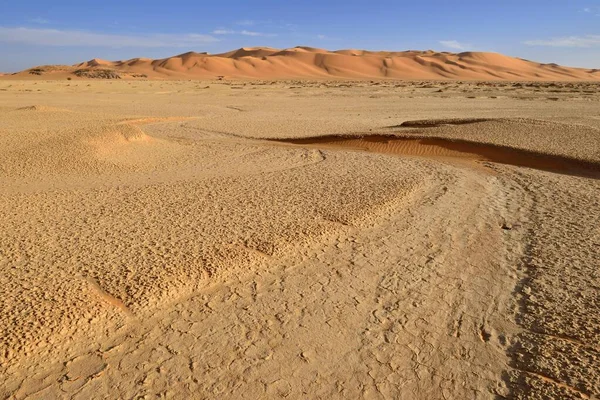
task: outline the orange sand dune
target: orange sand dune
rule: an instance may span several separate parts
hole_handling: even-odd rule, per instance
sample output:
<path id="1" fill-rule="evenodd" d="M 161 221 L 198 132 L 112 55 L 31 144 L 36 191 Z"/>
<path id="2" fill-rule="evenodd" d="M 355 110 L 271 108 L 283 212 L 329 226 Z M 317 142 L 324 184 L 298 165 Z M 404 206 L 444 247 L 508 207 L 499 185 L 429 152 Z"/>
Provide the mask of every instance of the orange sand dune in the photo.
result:
<path id="1" fill-rule="evenodd" d="M 204 53 L 189 52 L 168 58 L 154 60 L 141 58 L 113 62 L 95 59 L 68 67 L 43 66 L 23 71 L 12 76 L 19 77 L 63 78 L 72 76 L 86 78 L 131 78 L 210 79 L 220 76 L 235 78 L 276 79 L 295 78 L 342 78 L 365 79 L 387 78 L 394 79 L 439 79 L 486 80 L 600 80 L 600 70 L 565 67 L 554 64 L 544 64 L 494 53 L 482 52 L 470 52 L 456 53 L 412 50 L 400 52 L 374 51 L 351 49 L 333 51 L 299 46 L 282 50 L 266 47 L 243 48 L 215 55 Z"/>

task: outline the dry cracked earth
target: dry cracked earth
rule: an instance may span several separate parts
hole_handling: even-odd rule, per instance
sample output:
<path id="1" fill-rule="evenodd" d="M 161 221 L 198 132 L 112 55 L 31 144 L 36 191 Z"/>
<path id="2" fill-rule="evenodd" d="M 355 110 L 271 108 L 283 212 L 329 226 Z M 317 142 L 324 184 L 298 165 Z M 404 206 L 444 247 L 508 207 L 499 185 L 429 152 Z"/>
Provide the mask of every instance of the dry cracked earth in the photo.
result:
<path id="1" fill-rule="evenodd" d="M 0 397 L 9 399 L 94 398 L 219 398 L 592 399 L 600 395 L 600 115 L 598 83 L 568 83 L 336 81 L 0 81 Z"/>

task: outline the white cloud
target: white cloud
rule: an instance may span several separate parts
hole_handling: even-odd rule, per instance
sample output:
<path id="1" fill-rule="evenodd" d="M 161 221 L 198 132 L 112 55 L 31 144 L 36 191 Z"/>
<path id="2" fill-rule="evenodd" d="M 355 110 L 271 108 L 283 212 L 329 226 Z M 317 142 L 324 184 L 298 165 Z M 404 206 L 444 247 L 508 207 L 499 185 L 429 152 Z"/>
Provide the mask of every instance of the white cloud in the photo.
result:
<path id="1" fill-rule="evenodd" d="M 276 36 L 276 34 L 264 33 L 257 32 L 251 31 L 243 30 L 239 33 L 246 36 L 256 36 L 271 37 Z"/>
<path id="2" fill-rule="evenodd" d="M 252 26 L 256 24 L 256 22 L 252 20 L 243 20 L 236 22 L 237 25 L 244 26 Z"/>
<path id="3" fill-rule="evenodd" d="M 236 31 L 224 29 L 217 29 L 212 31 L 212 34 L 219 35 L 223 35 L 236 34 Z"/>
<path id="4" fill-rule="evenodd" d="M 272 37 L 277 36 L 276 34 L 266 33 L 244 30 L 238 31 L 226 29 L 218 29 L 211 32 L 216 35 L 240 35 L 258 37 Z"/>
<path id="5" fill-rule="evenodd" d="M 286 23 L 282 25 L 281 28 L 291 31 L 297 31 L 299 27 L 297 24 Z"/>
<path id="6" fill-rule="evenodd" d="M 28 22 L 38 24 L 48 24 L 51 22 L 48 20 L 40 17 L 36 17 L 36 18 L 29 19 Z"/>
<path id="7" fill-rule="evenodd" d="M 587 35 L 583 36 L 573 36 L 557 38 L 553 38 L 548 40 L 532 40 L 524 42 L 526 45 L 535 46 L 565 47 L 583 48 L 596 47 L 600 47 L 600 35 Z"/>
<path id="8" fill-rule="evenodd" d="M 328 35 L 322 34 L 316 34 L 318 35 L 314 35 L 302 36 L 310 39 L 315 39 L 322 40 L 330 42 L 342 40 L 338 37 L 333 37 Z"/>
<path id="9" fill-rule="evenodd" d="M 583 8 L 582 10 L 584 13 L 593 14 L 596 16 L 600 16 L 600 7 L 585 7 L 587 8 Z"/>
<path id="10" fill-rule="evenodd" d="M 465 50 L 471 47 L 473 47 L 469 44 L 461 43 L 455 40 L 443 40 L 438 42 L 445 47 L 452 49 L 459 50 Z"/>
<path id="11" fill-rule="evenodd" d="M 73 30 L 42 29 L 22 27 L 0 27 L 0 42 L 8 42 L 34 45 L 59 46 L 114 47 L 112 48 L 133 47 L 190 47 L 219 41 L 218 39 L 209 35 L 192 33 L 184 34 L 148 34 L 144 35 L 110 34 Z"/>

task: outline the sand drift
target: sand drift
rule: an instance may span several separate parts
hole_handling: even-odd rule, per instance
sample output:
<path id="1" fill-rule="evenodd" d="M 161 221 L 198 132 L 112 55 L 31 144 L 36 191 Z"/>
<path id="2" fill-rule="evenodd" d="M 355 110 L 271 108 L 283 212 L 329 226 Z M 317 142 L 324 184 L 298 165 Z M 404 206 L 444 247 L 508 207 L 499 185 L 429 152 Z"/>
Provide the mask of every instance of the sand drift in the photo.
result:
<path id="1" fill-rule="evenodd" d="M 299 139 L 280 139 L 281 142 L 305 146 L 336 149 L 343 148 L 387 154 L 415 156 L 433 158 L 464 159 L 474 161 L 485 161 L 530 168 L 569 175 L 600 179 L 600 171 L 597 164 L 580 160 L 558 156 L 537 153 L 525 150 L 485 144 L 444 139 L 428 138 L 419 139 L 382 135 L 372 135 L 361 137 L 353 137 L 332 135 Z"/>

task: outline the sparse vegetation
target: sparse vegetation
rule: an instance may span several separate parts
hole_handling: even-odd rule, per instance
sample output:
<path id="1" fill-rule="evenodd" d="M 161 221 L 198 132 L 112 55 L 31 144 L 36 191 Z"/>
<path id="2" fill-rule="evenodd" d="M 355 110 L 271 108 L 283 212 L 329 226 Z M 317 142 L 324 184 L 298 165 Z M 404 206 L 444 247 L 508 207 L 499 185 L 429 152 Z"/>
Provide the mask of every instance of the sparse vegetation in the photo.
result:
<path id="1" fill-rule="evenodd" d="M 39 68 L 34 68 L 29 70 L 29 74 L 36 75 L 42 75 L 44 71 L 45 70 L 43 70 Z"/>
<path id="2" fill-rule="evenodd" d="M 107 69 L 79 69 L 75 71 L 74 70 L 73 74 L 79 77 L 85 78 L 102 79 L 121 79 L 120 74 L 113 70 Z"/>

